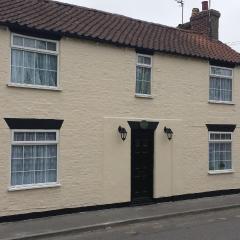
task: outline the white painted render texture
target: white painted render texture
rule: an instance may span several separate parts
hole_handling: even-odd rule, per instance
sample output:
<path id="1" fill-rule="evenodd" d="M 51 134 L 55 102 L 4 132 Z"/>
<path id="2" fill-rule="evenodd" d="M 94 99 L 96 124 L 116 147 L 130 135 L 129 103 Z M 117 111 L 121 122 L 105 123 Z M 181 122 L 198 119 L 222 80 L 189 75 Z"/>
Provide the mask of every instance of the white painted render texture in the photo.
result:
<path id="1" fill-rule="evenodd" d="M 209 80 L 209 61 L 200 59 L 159 53 L 153 55 L 152 98 L 135 98 L 136 53 L 134 49 L 124 48 L 82 40 L 67 38 L 62 38 L 59 44 L 59 78 L 61 91 L 56 91 L 11 87 L 7 85 L 10 80 L 10 61 L 11 49 L 10 42 L 11 34 L 8 29 L 0 28 L 0 35 L 0 167 L 0 216 L 57 209 L 126 202 L 130 201 L 131 183 L 131 131 L 127 121 L 132 120 L 160 121 L 155 133 L 154 172 L 154 198 L 216 190 L 240 188 L 240 132 L 238 127 L 240 116 L 240 70 L 238 66 L 234 70 L 234 80 L 233 105 L 215 104 L 208 104 Z M 10 184 L 10 168 L 11 132 L 3 118 L 8 118 L 31 118 L 64 119 L 63 126 L 60 131 L 58 167 L 59 167 L 58 180 L 59 186 L 55 188 L 47 188 L 8 192 Z M 208 131 L 206 127 L 206 124 L 238 124 L 233 134 L 233 174 L 208 175 Z M 119 125 L 126 128 L 128 132 L 126 142 L 122 141 L 117 130 Z M 165 126 L 169 127 L 174 131 L 173 139 L 169 141 L 163 131 Z"/>

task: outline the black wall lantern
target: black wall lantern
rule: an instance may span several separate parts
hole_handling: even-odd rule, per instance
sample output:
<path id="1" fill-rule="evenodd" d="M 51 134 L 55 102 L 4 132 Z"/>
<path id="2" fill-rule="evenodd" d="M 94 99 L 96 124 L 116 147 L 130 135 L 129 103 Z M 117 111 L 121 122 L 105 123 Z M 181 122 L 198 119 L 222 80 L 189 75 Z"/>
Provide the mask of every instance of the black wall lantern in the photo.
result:
<path id="1" fill-rule="evenodd" d="M 127 132 L 126 129 L 120 126 L 118 128 L 118 132 L 120 133 L 121 137 L 122 140 L 125 141 L 127 136 Z"/>
<path id="2" fill-rule="evenodd" d="M 164 127 L 164 132 L 165 132 L 167 136 L 169 141 L 171 140 L 173 135 L 173 130 L 172 132 L 171 128 Z"/>

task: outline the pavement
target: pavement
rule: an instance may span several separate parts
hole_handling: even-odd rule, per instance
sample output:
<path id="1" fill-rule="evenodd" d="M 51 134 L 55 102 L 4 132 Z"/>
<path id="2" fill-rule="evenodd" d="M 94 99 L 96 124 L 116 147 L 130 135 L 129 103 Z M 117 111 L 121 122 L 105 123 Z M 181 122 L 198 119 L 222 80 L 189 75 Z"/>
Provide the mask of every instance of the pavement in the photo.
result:
<path id="1" fill-rule="evenodd" d="M 142 223 L 130 224 L 122 226 L 94 231 L 71 234 L 49 238 L 47 240 L 159 240 L 217 240 L 240 240 L 240 208 L 231 209 L 197 214 L 170 218 L 165 218 L 160 220 Z"/>
<path id="2" fill-rule="evenodd" d="M 240 208 L 240 194 L 196 199 L 163 203 L 142 206 L 128 207 L 112 209 L 93 211 L 62 215 L 16 222 L 2 223 L 0 225 L 0 239 L 5 240 L 17 240 L 40 239 L 48 239 L 52 237 L 56 237 L 65 235 L 97 230 L 138 223 L 142 223 L 164 219 L 210 212 L 214 212 L 229 209 Z"/>

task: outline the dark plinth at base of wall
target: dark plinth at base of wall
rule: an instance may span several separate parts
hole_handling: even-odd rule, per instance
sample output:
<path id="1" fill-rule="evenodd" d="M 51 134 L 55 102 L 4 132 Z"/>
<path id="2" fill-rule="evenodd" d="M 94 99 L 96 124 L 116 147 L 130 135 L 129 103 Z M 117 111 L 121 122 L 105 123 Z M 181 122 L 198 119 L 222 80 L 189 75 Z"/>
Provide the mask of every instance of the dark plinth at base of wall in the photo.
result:
<path id="1" fill-rule="evenodd" d="M 0 217 L 0 223 L 7 222 L 14 222 L 19 221 L 39 218 L 69 214 L 77 213 L 82 212 L 93 211 L 109 209 L 114 208 L 130 207 L 138 205 L 146 205 L 158 203 L 169 202 L 180 201 L 201 198 L 208 197 L 212 197 L 226 195 L 240 194 L 240 189 L 229 189 L 227 190 L 220 190 L 207 192 L 195 193 L 180 195 L 173 196 L 169 197 L 157 198 L 153 199 L 153 201 L 145 204 L 134 204 L 130 202 L 117 203 L 111 204 L 92 206 L 73 208 L 69 208 L 53 210 L 40 212 L 35 212 L 23 214 L 4 216 Z"/>

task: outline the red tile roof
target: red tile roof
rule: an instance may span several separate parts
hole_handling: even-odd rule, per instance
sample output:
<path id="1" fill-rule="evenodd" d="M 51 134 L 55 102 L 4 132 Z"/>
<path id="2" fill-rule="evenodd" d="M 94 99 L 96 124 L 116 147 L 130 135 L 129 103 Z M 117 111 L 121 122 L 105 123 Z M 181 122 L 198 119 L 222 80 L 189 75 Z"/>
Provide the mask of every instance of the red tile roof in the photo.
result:
<path id="1" fill-rule="evenodd" d="M 54 34 L 61 36 L 78 37 L 97 41 L 101 41 L 124 46 L 162 52 L 171 53 L 231 63 L 240 64 L 240 54 L 221 42 L 216 40 L 210 40 L 207 36 L 189 31 L 134 19 L 127 17 L 78 6 L 47 0 L 0 0 L 0 24 L 6 25 L 10 27 L 24 28 L 31 30 Z"/>

